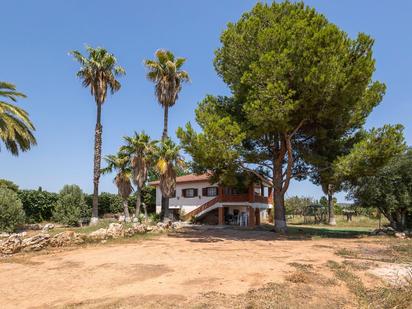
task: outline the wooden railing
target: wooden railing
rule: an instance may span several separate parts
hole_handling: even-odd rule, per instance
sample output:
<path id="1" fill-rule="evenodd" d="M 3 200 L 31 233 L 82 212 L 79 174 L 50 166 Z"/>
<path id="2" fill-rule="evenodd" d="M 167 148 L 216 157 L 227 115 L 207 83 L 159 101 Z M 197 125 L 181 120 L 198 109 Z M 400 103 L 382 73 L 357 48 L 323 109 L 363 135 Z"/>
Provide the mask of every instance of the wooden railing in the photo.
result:
<path id="1" fill-rule="evenodd" d="M 221 198 L 221 202 L 248 202 L 249 200 L 249 195 L 247 194 L 238 194 L 234 195 L 223 195 Z"/>
<path id="2" fill-rule="evenodd" d="M 192 217 L 194 217 L 200 213 L 216 204 L 220 200 L 220 196 L 216 196 L 216 197 L 203 204 L 190 212 L 186 214 L 185 213 L 184 219 L 187 220 L 191 218 Z"/>
<path id="3" fill-rule="evenodd" d="M 272 203 L 272 201 L 271 197 L 266 197 L 256 194 L 254 194 L 253 199 L 252 201 L 249 200 L 249 194 L 227 195 L 221 194 L 223 195 L 219 195 L 205 203 L 195 209 L 184 215 L 184 220 L 187 220 L 191 218 L 196 216 L 214 205 L 219 202 L 224 202 L 222 203 L 228 202 L 252 202 L 261 203 L 265 204 Z"/>
<path id="4" fill-rule="evenodd" d="M 255 195 L 254 198 L 254 202 L 266 204 L 270 202 L 269 201 L 268 197 L 260 196 L 262 195 Z"/>

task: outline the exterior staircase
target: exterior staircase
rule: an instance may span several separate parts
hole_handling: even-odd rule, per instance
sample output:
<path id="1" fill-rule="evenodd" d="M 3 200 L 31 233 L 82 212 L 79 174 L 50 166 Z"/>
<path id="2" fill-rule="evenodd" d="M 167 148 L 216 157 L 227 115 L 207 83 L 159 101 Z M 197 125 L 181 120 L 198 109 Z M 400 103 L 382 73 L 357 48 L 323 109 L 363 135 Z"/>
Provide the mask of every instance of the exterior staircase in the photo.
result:
<path id="1" fill-rule="evenodd" d="M 185 213 L 184 220 L 187 220 L 191 218 L 196 216 L 207 209 L 213 206 L 217 203 L 220 202 L 220 196 L 216 196 L 216 197 L 212 199 L 186 214 Z"/>

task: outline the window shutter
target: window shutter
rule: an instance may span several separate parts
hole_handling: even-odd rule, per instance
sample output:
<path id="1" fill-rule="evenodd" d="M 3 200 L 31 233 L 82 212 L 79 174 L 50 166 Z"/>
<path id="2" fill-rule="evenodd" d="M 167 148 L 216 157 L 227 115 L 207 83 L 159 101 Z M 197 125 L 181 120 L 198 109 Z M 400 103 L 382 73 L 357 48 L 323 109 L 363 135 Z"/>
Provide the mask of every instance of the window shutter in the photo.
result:
<path id="1" fill-rule="evenodd" d="M 203 188 L 202 191 L 202 195 L 204 196 L 208 196 L 208 195 L 207 192 L 208 194 L 208 189 L 207 188 Z"/>
<path id="2" fill-rule="evenodd" d="M 194 195 L 194 197 L 198 196 L 198 189 L 193 189 L 194 191 L 193 197 Z"/>
<path id="3" fill-rule="evenodd" d="M 186 197 L 186 189 L 182 189 L 182 196 L 185 197 Z"/>

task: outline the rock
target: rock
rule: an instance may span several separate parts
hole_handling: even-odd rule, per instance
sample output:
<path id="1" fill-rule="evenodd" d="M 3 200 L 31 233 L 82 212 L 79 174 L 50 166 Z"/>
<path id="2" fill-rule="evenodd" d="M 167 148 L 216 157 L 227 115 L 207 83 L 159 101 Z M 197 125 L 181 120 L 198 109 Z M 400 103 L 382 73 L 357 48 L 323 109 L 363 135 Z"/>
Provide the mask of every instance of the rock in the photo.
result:
<path id="1" fill-rule="evenodd" d="M 136 217 L 134 217 L 132 221 L 134 223 L 139 223 L 139 219 Z"/>
<path id="2" fill-rule="evenodd" d="M 21 250 L 22 246 L 22 241 L 21 237 L 16 234 L 11 234 L 6 240 L 2 241 L 2 242 L 0 246 L 0 253 L 5 254 L 13 254 Z"/>
<path id="3" fill-rule="evenodd" d="M 132 226 L 133 230 L 137 233 L 146 233 L 147 229 L 147 226 L 143 224 L 135 223 Z"/>
<path id="4" fill-rule="evenodd" d="M 118 218 L 119 223 L 120 222 L 124 222 L 125 220 L 125 216 L 123 215 L 119 215 Z"/>
<path id="5" fill-rule="evenodd" d="M 5 232 L 1 233 L 0 234 L 0 239 L 7 238 L 11 235 L 10 234 Z"/>
<path id="6" fill-rule="evenodd" d="M 378 236 L 386 236 L 386 233 L 382 231 L 379 231 L 375 234 Z"/>
<path id="7" fill-rule="evenodd" d="M 136 232 L 135 232 L 134 228 L 130 227 L 130 228 L 125 229 L 124 234 L 125 237 L 130 237 L 134 236 Z"/>
<path id="8" fill-rule="evenodd" d="M 124 229 L 122 224 L 118 223 L 111 223 L 110 222 L 109 227 L 107 230 L 107 237 L 116 238 L 118 238 L 124 236 Z"/>
<path id="9" fill-rule="evenodd" d="M 399 232 L 395 232 L 395 234 L 394 234 L 396 238 L 405 239 L 406 238 L 406 234 L 404 233 Z"/>
<path id="10" fill-rule="evenodd" d="M 35 224 L 30 224 L 26 225 L 26 228 L 30 230 L 40 230 L 42 229 L 42 225 L 37 223 Z"/>
<path id="11" fill-rule="evenodd" d="M 24 231 L 24 232 L 17 233 L 18 236 L 22 238 L 26 237 L 27 236 L 27 232 Z"/>
<path id="12" fill-rule="evenodd" d="M 124 236 L 124 228 L 122 224 L 116 223 L 110 223 L 110 224 L 107 230 L 107 237 L 112 238 L 118 238 Z"/>
<path id="13" fill-rule="evenodd" d="M 72 244 L 81 244 L 85 242 L 86 235 L 84 234 L 75 233 L 74 231 L 64 231 L 53 236 L 50 240 L 50 245 L 54 247 L 59 247 L 66 246 Z"/>
<path id="14" fill-rule="evenodd" d="M 183 226 L 181 222 L 173 222 L 171 226 L 172 229 L 179 229 L 183 227 L 181 226 Z"/>
<path id="15" fill-rule="evenodd" d="M 23 240 L 21 244 L 23 252 L 24 251 L 38 251 L 42 249 L 49 244 L 50 235 L 45 233 L 41 233 L 36 235 L 35 236 L 24 239 Z"/>
<path id="16" fill-rule="evenodd" d="M 101 228 L 93 232 L 88 235 L 88 238 L 92 240 L 102 240 L 107 238 L 107 230 L 103 228 Z"/>
<path id="17" fill-rule="evenodd" d="M 42 229 L 43 232 L 47 232 L 55 227 L 54 224 L 50 223 L 47 223 Z"/>

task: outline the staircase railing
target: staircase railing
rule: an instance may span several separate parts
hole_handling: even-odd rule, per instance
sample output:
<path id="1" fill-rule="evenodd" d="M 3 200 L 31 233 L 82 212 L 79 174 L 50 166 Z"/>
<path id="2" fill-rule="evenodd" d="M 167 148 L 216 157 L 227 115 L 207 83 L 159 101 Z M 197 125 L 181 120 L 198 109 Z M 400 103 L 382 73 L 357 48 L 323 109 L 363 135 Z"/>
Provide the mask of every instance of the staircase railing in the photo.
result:
<path id="1" fill-rule="evenodd" d="M 220 197 L 218 196 L 216 196 L 216 197 L 203 204 L 195 209 L 186 214 L 185 213 L 184 219 L 187 220 L 191 218 L 192 217 L 194 217 L 200 213 L 216 204 L 216 203 L 220 201 Z"/>

